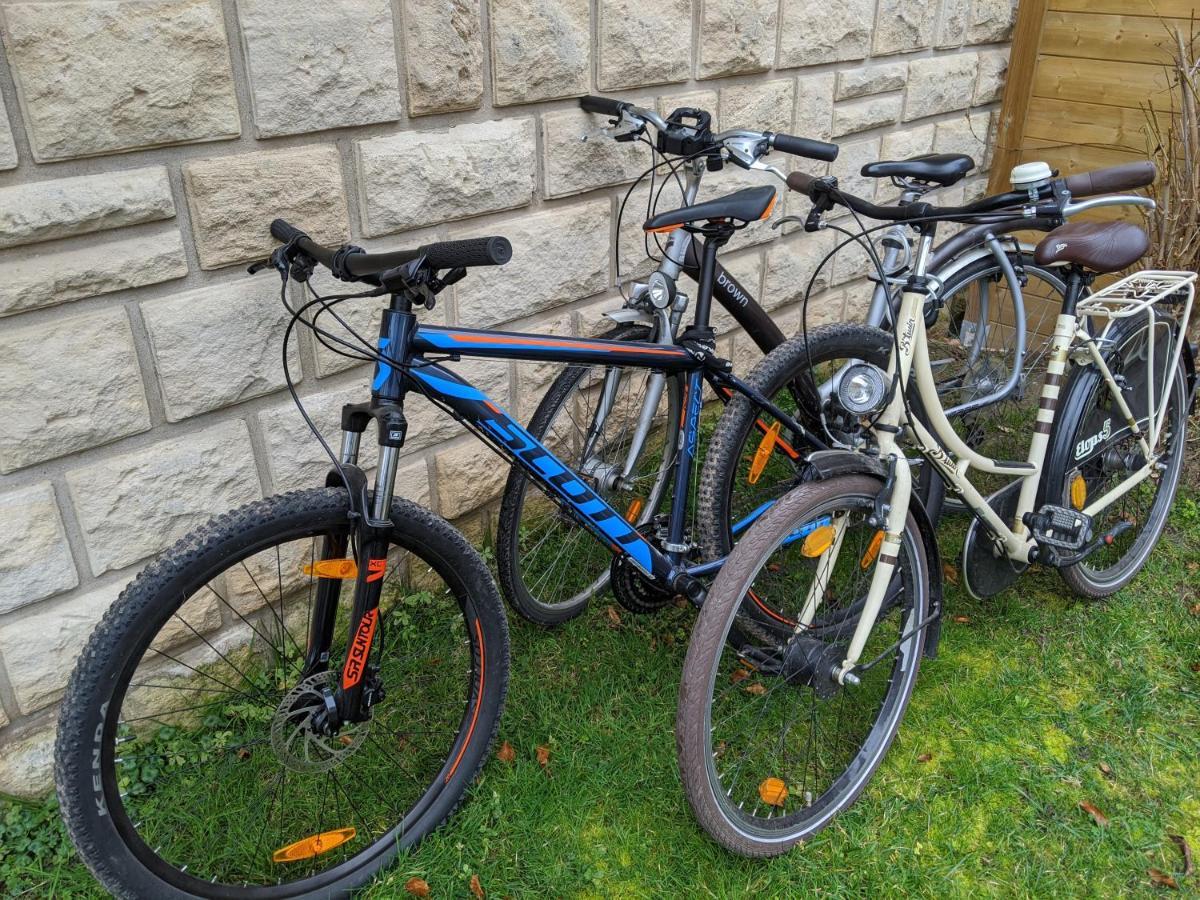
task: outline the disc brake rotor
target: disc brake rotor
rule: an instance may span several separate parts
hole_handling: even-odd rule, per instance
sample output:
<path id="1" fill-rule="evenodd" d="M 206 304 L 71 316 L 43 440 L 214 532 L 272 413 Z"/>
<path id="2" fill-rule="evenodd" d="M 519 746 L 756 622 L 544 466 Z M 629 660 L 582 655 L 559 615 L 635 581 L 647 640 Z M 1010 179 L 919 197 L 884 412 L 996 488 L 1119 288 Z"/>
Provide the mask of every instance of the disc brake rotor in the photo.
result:
<path id="1" fill-rule="evenodd" d="M 286 767 L 295 771 L 309 773 L 325 772 L 335 767 L 352 755 L 367 738 L 370 721 L 347 723 L 338 734 L 321 734 L 312 728 L 313 717 L 326 709 L 325 693 L 336 688 L 338 672 L 328 670 L 311 676 L 300 682 L 285 695 L 272 719 L 271 726 L 271 745 L 277 756 Z"/>

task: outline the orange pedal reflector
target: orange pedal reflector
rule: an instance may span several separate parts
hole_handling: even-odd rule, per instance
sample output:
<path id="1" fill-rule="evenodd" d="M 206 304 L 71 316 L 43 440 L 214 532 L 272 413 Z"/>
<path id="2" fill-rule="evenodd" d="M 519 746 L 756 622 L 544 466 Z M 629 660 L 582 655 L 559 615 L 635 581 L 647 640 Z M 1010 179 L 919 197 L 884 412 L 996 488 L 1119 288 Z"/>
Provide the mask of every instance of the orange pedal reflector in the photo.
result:
<path id="1" fill-rule="evenodd" d="M 644 502 L 641 498 L 634 498 L 631 502 L 624 516 L 625 520 L 630 524 L 634 523 L 643 508 Z"/>
<path id="2" fill-rule="evenodd" d="M 1086 504 L 1087 494 L 1087 485 L 1085 480 L 1082 475 L 1077 473 L 1071 483 L 1070 491 L 1071 503 L 1076 510 L 1082 511 Z"/>
<path id="3" fill-rule="evenodd" d="M 860 562 L 860 566 L 864 571 L 873 564 L 878 556 L 883 540 L 885 532 L 881 530 L 876 533 L 865 552 Z"/>
<path id="4" fill-rule="evenodd" d="M 311 858 L 330 851 L 356 837 L 356 828 L 352 826 L 324 832 L 302 839 L 275 851 L 272 856 L 273 863 L 282 863 L 298 861 Z"/>
<path id="5" fill-rule="evenodd" d="M 357 577 L 357 566 L 354 559 L 327 559 L 304 565 L 302 570 L 305 574 L 319 577 L 335 579 L 353 579 Z"/>
<path id="6" fill-rule="evenodd" d="M 770 457 L 776 443 L 780 430 L 780 423 L 776 420 L 766 431 L 753 458 L 748 476 L 748 483 L 753 484 L 757 483 Z"/>
<path id="7" fill-rule="evenodd" d="M 780 778 L 768 777 L 760 783 L 758 790 L 760 797 L 766 804 L 778 807 L 784 805 L 789 793 L 785 784 Z"/>
<path id="8" fill-rule="evenodd" d="M 835 532 L 833 525 L 829 524 L 817 528 L 806 536 L 801 547 L 802 554 L 807 557 L 816 557 L 821 555 L 829 549 L 833 544 Z"/>

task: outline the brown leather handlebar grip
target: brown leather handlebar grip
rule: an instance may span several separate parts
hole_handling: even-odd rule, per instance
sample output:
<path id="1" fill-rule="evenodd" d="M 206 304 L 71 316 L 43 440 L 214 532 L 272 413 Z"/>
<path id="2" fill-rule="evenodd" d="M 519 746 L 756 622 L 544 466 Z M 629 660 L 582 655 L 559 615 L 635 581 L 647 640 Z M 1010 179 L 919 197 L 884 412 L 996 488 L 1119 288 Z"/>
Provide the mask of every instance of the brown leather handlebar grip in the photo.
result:
<path id="1" fill-rule="evenodd" d="M 1073 197 L 1084 197 L 1093 195 L 1123 191 L 1146 186 L 1153 183 L 1158 175 L 1154 163 L 1148 160 L 1142 160 L 1068 176 L 1065 180 L 1065 184 Z"/>
<path id="2" fill-rule="evenodd" d="M 816 179 L 806 173 L 799 171 L 794 171 L 787 176 L 786 181 L 789 188 L 794 191 L 806 195 L 810 195 L 811 188 Z"/>

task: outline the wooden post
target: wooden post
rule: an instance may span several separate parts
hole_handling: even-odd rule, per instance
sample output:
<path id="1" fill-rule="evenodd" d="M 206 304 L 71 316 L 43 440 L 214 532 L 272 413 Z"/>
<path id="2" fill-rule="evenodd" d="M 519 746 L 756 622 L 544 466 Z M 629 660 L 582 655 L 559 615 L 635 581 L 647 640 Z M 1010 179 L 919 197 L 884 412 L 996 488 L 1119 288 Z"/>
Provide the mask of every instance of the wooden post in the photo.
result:
<path id="1" fill-rule="evenodd" d="M 1041 40 L 1042 28 L 1049 0 L 1020 0 L 1013 35 L 1010 59 L 995 140 L 995 146 L 988 191 L 993 193 L 1007 189 L 1009 172 L 1019 160 L 1021 145 Z"/>

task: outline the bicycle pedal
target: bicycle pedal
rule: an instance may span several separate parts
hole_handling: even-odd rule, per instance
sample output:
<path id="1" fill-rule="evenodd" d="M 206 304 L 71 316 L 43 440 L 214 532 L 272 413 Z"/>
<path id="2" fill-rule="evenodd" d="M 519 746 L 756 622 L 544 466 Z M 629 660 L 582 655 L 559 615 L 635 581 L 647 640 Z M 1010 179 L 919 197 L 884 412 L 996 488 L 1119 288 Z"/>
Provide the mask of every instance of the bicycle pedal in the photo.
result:
<path id="1" fill-rule="evenodd" d="M 1046 504 L 1035 513 L 1025 513 L 1024 522 L 1039 545 L 1045 545 L 1051 548 L 1073 552 L 1079 551 L 1092 540 L 1093 533 L 1091 517 L 1072 509 Z"/>

